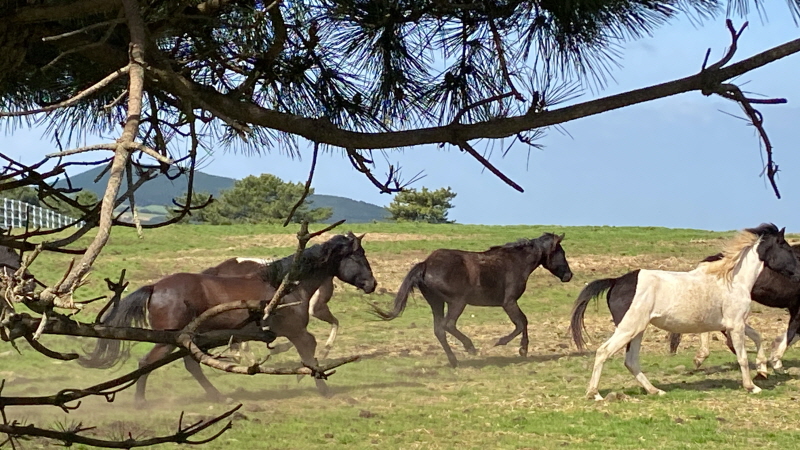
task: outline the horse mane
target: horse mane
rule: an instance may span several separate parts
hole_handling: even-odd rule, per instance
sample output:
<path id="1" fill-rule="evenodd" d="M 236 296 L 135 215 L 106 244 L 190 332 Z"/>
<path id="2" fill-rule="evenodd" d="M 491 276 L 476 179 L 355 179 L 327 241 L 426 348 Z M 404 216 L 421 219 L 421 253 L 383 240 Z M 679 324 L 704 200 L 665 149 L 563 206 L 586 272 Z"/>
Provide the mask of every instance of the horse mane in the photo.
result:
<path id="1" fill-rule="evenodd" d="M 745 252 L 749 250 L 758 243 L 765 234 L 772 234 L 760 228 L 753 229 L 746 229 L 740 232 L 729 241 L 723 250 L 721 254 L 711 256 L 702 261 L 707 264 L 706 272 L 728 282 L 731 282 L 734 270 L 740 262 Z M 765 226 L 767 224 L 762 224 L 761 227 Z M 777 227 L 774 232 L 777 234 Z"/>
<path id="2" fill-rule="evenodd" d="M 350 231 L 343 235 L 336 235 L 322 243 L 313 245 L 305 249 L 301 255 L 298 270 L 297 277 L 301 279 L 306 277 L 327 266 L 332 255 L 334 255 L 333 249 L 350 243 L 355 237 Z M 289 271 L 293 264 L 295 255 L 292 254 L 265 265 L 259 274 L 262 280 L 271 284 L 272 286 L 277 287 Z"/>
<path id="3" fill-rule="evenodd" d="M 538 238 L 532 239 L 522 238 L 516 241 L 507 243 L 502 245 L 494 246 L 490 247 L 487 252 L 499 251 L 508 250 L 518 250 L 523 249 L 534 246 L 539 243 L 544 239 L 542 238 L 556 239 L 557 235 L 553 233 L 546 232 Z"/>

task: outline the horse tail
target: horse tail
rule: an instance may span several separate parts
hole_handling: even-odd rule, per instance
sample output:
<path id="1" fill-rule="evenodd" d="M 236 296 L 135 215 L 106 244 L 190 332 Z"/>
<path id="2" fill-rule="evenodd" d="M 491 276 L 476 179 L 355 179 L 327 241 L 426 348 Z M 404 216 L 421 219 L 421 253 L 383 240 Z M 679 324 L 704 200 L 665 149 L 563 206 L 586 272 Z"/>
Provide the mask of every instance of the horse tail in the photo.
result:
<path id="1" fill-rule="evenodd" d="M 98 323 L 104 325 L 112 327 L 128 327 L 132 326 L 141 327 L 147 325 L 146 316 L 147 303 L 153 292 L 154 286 L 148 285 L 138 289 L 109 308 L 99 319 Z M 110 368 L 130 357 L 130 342 L 113 339 L 98 339 L 94 349 L 85 356 L 79 358 L 78 362 L 82 367 L 103 369 Z"/>
<path id="2" fill-rule="evenodd" d="M 608 278 L 593 281 L 586 286 L 580 293 L 574 304 L 571 317 L 570 330 L 574 341 L 579 351 L 583 351 L 585 343 L 583 332 L 585 330 L 584 321 L 584 315 L 589 302 L 593 299 L 597 299 L 602 293 L 612 288 L 616 282 L 618 278 Z"/>
<path id="3" fill-rule="evenodd" d="M 408 297 L 414 288 L 418 288 L 422 282 L 425 274 L 426 266 L 424 261 L 413 266 L 403 281 L 396 295 L 392 311 L 384 311 L 372 304 L 374 314 L 385 320 L 391 320 L 396 318 L 402 314 L 407 304 Z"/>

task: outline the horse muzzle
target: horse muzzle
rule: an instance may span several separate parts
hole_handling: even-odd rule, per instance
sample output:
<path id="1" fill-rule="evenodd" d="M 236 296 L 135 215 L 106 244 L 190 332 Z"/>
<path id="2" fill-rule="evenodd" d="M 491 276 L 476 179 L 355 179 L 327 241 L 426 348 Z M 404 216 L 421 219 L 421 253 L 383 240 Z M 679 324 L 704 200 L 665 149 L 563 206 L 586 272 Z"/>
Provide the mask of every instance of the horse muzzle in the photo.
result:
<path id="1" fill-rule="evenodd" d="M 568 272 L 563 275 L 560 278 L 562 282 L 569 282 L 572 278 L 573 275 L 572 272 Z"/>
<path id="2" fill-rule="evenodd" d="M 366 294 L 370 294 L 374 292 L 376 288 L 377 284 L 377 281 L 373 280 L 369 281 L 371 282 L 364 283 L 361 287 L 361 288 Z"/>

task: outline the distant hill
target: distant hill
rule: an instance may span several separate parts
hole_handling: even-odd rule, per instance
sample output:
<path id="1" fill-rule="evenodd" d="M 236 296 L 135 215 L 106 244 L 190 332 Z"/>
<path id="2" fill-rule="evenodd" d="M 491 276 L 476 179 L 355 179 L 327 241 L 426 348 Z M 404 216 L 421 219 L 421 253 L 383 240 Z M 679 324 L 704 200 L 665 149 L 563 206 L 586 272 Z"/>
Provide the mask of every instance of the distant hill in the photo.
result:
<path id="1" fill-rule="evenodd" d="M 375 221 L 387 221 L 390 215 L 385 208 L 365 202 L 337 196 L 315 194 L 308 197 L 308 201 L 316 208 L 323 207 L 329 207 L 333 209 L 333 215 L 326 223 L 333 223 L 344 218 L 349 223 L 365 223 Z M 170 180 L 161 174 L 159 177 L 144 184 L 136 193 L 136 202 L 141 211 L 154 214 L 149 220 L 155 220 L 163 214 L 164 206 L 173 207 L 172 199 L 180 196 L 185 192 L 188 179 L 184 174 L 174 180 Z M 207 174 L 195 171 L 194 186 L 196 192 L 208 192 L 217 197 L 221 191 L 232 187 L 236 179 Z M 106 173 L 96 184 L 95 179 L 101 172 L 103 168 L 97 168 L 69 177 L 73 187 L 91 191 L 102 197 L 108 178 Z M 127 181 L 123 180 L 121 191 L 127 190 Z M 66 182 L 60 180 L 56 187 L 66 187 Z"/>
<path id="2" fill-rule="evenodd" d="M 159 177 L 146 183 L 136 191 L 135 197 L 137 205 L 164 205 L 173 206 L 172 199 L 181 196 L 186 190 L 188 179 L 186 175 L 182 175 L 172 181 L 161 174 Z M 103 170 L 99 167 L 70 177 L 72 186 L 94 192 L 101 198 L 103 194 L 109 177 L 108 172 L 95 184 L 95 179 Z M 203 191 L 208 192 L 217 197 L 220 191 L 232 187 L 235 179 L 211 175 L 200 172 L 195 172 L 194 185 L 197 192 Z M 127 182 L 124 177 L 120 191 L 124 192 L 127 188 Z M 60 181 L 56 187 L 66 187 L 66 181 Z"/>
<path id="3" fill-rule="evenodd" d="M 317 194 L 313 194 L 308 197 L 311 204 L 312 208 L 329 207 L 333 209 L 333 215 L 325 223 L 332 223 L 344 219 L 349 223 L 366 223 L 374 221 L 387 221 L 391 215 L 386 208 L 362 201 L 358 201 L 343 197 Z"/>

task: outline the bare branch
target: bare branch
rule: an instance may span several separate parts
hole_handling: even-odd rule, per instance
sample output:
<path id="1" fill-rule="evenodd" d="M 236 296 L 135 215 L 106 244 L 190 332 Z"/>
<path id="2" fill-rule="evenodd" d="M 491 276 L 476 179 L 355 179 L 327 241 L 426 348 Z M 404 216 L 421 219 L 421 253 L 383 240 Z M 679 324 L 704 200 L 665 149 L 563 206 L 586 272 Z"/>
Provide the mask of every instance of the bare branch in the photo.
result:
<path id="1" fill-rule="evenodd" d="M 464 151 L 472 156 L 491 172 L 511 187 L 520 192 L 524 192 L 524 189 L 504 174 L 481 155 L 467 142 L 462 142 L 454 144 L 459 146 Z"/>
<path id="2" fill-rule="evenodd" d="M 289 224 L 293 216 L 297 210 L 303 203 L 307 197 L 310 191 L 311 184 L 313 179 L 315 169 L 317 161 L 319 145 L 315 143 L 313 151 L 311 167 L 310 170 L 309 175 L 305 184 L 303 192 L 299 200 L 295 204 L 292 208 L 287 216 L 283 225 L 285 227 Z"/>

